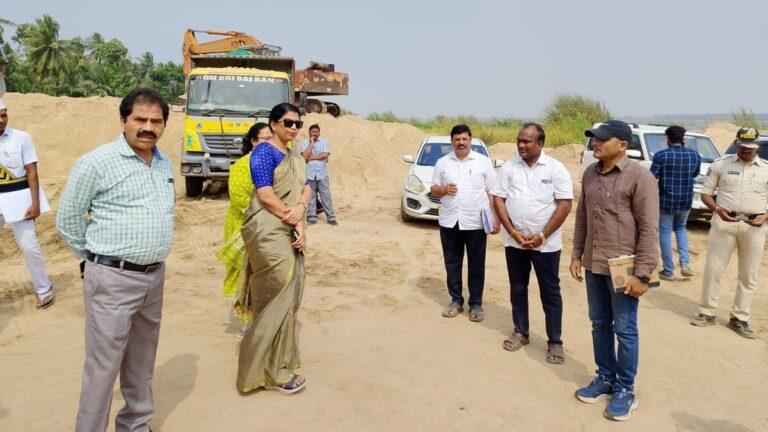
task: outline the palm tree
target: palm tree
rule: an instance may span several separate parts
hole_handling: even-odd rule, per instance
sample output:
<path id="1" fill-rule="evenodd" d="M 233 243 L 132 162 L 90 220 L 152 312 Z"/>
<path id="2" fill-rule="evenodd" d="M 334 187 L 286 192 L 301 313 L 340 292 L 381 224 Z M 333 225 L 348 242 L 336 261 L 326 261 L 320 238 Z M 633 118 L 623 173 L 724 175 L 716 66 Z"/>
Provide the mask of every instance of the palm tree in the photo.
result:
<path id="1" fill-rule="evenodd" d="M 28 60 L 32 66 L 33 71 L 38 74 L 41 80 L 49 76 L 58 76 L 63 70 L 68 56 L 67 41 L 59 39 L 59 24 L 50 16 L 46 14 L 42 18 L 38 18 L 23 41 L 26 51 Z"/>
<path id="2" fill-rule="evenodd" d="M 7 25 L 12 26 L 16 26 L 14 25 L 16 24 L 11 21 L 1 18 L 0 19 L 0 44 L 6 43 L 5 42 L 3 38 L 3 26 Z"/>
<path id="3" fill-rule="evenodd" d="M 149 73 L 153 70 L 154 66 L 154 60 L 153 55 L 149 52 L 145 52 L 138 60 L 137 65 L 136 63 L 138 76 L 140 81 L 143 82 L 149 78 Z"/>

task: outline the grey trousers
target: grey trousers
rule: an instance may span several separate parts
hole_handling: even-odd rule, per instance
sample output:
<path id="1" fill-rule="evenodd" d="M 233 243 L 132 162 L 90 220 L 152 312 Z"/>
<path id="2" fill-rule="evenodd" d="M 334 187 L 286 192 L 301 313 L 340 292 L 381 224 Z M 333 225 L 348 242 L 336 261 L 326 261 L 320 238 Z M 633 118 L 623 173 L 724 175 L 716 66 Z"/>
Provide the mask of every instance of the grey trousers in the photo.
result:
<path id="1" fill-rule="evenodd" d="M 120 389 L 126 404 L 115 418 L 115 432 L 138 431 L 147 432 L 154 409 L 151 388 L 161 320 L 165 265 L 148 274 L 104 266 L 87 261 L 84 280 L 85 328 L 85 345 L 86 357 L 82 380 L 82 388 L 75 430 L 79 432 L 102 432 L 106 430 L 112 401 L 112 392 L 116 378 L 120 374 Z"/>
<path id="2" fill-rule="evenodd" d="M 322 203 L 324 212 L 326 213 L 327 220 L 331 221 L 335 220 L 335 215 L 330 190 L 330 181 L 329 177 L 322 178 L 324 179 L 309 180 L 309 184 L 312 192 L 307 215 L 307 220 L 317 220 L 317 198 L 318 192 Z"/>

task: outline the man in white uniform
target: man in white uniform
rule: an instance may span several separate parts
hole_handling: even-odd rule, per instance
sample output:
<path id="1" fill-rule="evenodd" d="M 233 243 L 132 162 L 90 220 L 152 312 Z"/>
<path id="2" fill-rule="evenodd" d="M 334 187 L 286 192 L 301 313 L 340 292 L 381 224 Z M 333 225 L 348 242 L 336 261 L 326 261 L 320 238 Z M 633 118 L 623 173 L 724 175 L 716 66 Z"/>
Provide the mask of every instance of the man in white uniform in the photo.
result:
<path id="1" fill-rule="evenodd" d="M 452 300 L 443 312 L 443 317 L 452 318 L 463 312 L 464 299 L 462 295 L 462 267 L 465 250 L 467 255 L 469 299 L 469 320 L 478 322 L 483 320 L 482 298 L 484 283 L 485 261 L 487 236 L 484 228 L 481 213 L 483 208 L 491 209 L 488 192 L 496 177 L 493 165 L 488 157 L 472 150 L 472 138 L 470 128 L 465 125 L 456 125 L 451 132 L 451 141 L 454 151 L 447 154 L 436 162 L 430 192 L 441 199 L 441 206 L 439 210 L 440 233 L 447 278 L 447 287 Z M 492 233 L 499 233 L 500 227 L 496 217 L 496 224 Z"/>
<path id="2" fill-rule="evenodd" d="M 53 288 L 48 277 L 40 245 L 36 237 L 34 221 L 40 214 L 40 206 L 39 181 L 37 173 L 37 164 L 38 160 L 31 137 L 28 133 L 8 127 L 8 112 L 7 107 L 0 99 L 0 194 L 4 194 L 26 190 L 31 194 L 31 204 L 27 209 L 23 220 L 9 222 L 16 241 L 22 251 L 38 297 L 37 308 L 45 308 L 51 305 L 54 300 Z M 9 209 L 0 208 L 0 229 L 7 223 L 3 212 L 9 212 Z"/>

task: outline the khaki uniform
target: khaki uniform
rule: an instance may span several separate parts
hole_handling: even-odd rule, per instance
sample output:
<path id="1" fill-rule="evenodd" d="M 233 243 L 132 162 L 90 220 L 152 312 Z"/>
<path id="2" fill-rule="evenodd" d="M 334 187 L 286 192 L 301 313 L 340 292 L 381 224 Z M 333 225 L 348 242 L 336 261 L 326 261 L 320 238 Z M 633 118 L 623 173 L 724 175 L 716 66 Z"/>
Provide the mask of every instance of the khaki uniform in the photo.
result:
<path id="1" fill-rule="evenodd" d="M 736 249 L 739 263 L 738 268 L 738 281 L 731 316 L 743 321 L 748 321 L 751 303 L 756 291 L 758 270 L 763 254 L 768 224 L 758 227 L 754 227 L 742 221 L 734 222 L 723 221 L 719 216 L 714 215 L 711 221 L 699 313 L 715 317 L 719 298 L 720 278 L 730 259 L 734 249 Z M 717 204 L 739 213 L 752 214 L 764 214 L 768 206 L 768 163 L 757 157 L 749 165 L 741 160 L 735 154 L 717 160 L 712 164 L 701 194 L 716 195 Z"/>

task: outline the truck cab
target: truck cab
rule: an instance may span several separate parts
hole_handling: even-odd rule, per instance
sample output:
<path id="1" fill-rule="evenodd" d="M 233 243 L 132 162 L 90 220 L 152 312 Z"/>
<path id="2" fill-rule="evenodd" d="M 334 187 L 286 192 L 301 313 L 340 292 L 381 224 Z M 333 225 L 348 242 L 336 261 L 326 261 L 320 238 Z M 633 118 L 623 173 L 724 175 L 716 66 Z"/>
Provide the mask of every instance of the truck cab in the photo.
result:
<path id="1" fill-rule="evenodd" d="M 200 195 L 205 179 L 224 179 L 228 177 L 231 164 L 242 156 L 242 138 L 255 122 L 266 122 L 271 108 L 279 103 L 290 102 L 293 89 L 291 76 L 285 72 L 244 67 L 203 67 L 194 69 L 190 72 L 187 85 L 186 111 L 181 156 L 181 174 L 185 177 L 186 195 L 192 197 Z"/>

